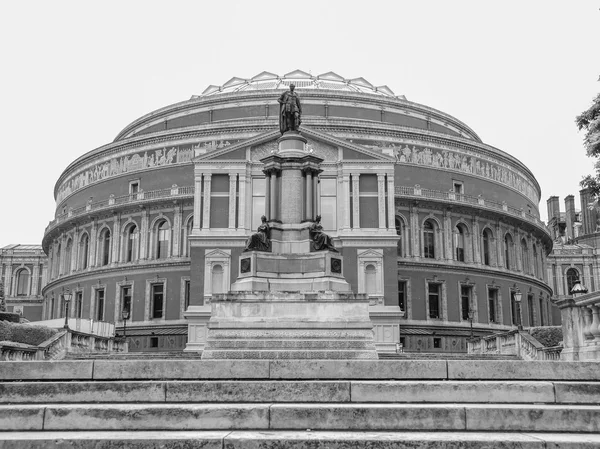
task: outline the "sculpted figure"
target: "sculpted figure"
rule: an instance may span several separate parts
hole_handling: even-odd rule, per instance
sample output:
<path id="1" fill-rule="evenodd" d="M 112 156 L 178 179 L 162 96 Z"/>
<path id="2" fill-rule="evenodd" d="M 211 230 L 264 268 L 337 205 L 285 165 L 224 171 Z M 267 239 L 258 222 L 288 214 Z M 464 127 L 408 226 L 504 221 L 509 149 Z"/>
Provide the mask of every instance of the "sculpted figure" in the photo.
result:
<path id="1" fill-rule="evenodd" d="M 248 251 L 252 250 L 270 252 L 271 250 L 270 232 L 270 228 L 267 222 L 266 216 L 263 215 L 261 218 L 261 224 L 258 228 L 256 233 L 251 235 L 246 242 L 246 246 L 244 251 Z"/>
<path id="2" fill-rule="evenodd" d="M 323 228 L 320 222 L 321 220 L 321 216 L 317 215 L 314 223 L 310 226 L 309 230 L 309 234 L 312 241 L 312 246 L 315 251 L 325 250 L 329 250 L 333 251 L 338 252 L 335 248 L 333 244 L 332 240 L 330 236 L 323 232 Z"/>
<path id="3" fill-rule="evenodd" d="M 298 131 L 301 121 L 302 108 L 298 94 L 294 92 L 295 88 L 294 84 L 290 84 L 290 90 L 283 93 L 278 100 L 280 107 L 280 115 L 279 122 L 281 135 L 288 131 Z"/>

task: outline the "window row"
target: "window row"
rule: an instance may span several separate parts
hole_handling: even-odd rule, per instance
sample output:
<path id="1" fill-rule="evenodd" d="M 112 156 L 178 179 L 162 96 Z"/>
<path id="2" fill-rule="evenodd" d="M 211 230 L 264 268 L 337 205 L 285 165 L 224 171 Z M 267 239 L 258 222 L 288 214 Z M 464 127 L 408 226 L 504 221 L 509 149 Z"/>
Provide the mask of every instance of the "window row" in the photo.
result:
<path id="1" fill-rule="evenodd" d="M 91 266 L 105 266 L 115 262 L 128 263 L 138 261 L 142 256 L 141 229 L 134 221 L 126 224 L 121 234 L 117 239 L 118 244 L 114 245 L 115 237 L 111 229 L 107 226 L 102 227 L 95 242 L 95 256 L 91 254 L 92 244 L 89 234 L 85 231 L 79 239 L 75 248 L 73 246 L 73 239 L 69 238 L 63 249 L 61 244 L 56 245 L 54 251 L 50 251 L 50 267 L 52 278 L 76 270 L 83 270 Z M 144 258 L 153 259 L 165 259 L 171 257 L 173 252 L 173 241 L 174 235 L 172 227 L 166 219 L 158 219 L 150 231 L 150 240 L 146 243 L 147 249 L 143 252 L 149 254 Z M 182 246 L 181 256 L 190 256 L 189 237 L 192 231 L 193 219 L 189 218 L 181 234 Z"/>
<path id="2" fill-rule="evenodd" d="M 521 238 L 519 246 L 515 245 L 512 235 L 508 232 L 502 237 L 501 246 L 497 242 L 491 229 L 487 227 L 477 236 L 471 234 L 465 223 L 457 223 L 452 230 L 452 254 L 444 254 L 444 237 L 440 226 L 435 219 L 426 219 L 423 223 L 419 233 L 420 246 L 418 248 L 418 254 L 412 254 L 428 259 L 452 259 L 459 262 L 480 263 L 484 265 L 502 267 L 507 269 L 521 271 L 540 279 L 544 277 L 542 252 L 535 243 L 529 244 L 526 238 Z M 402 218 L 396 216 L 396 232 L 400 239 L 398 243 L 398 256 L 406 257 L 415 251 L 410 247 L 406 227 Z"/>
<path id="3" fill-rule="evenodd" d="M 457 292 L 459 317 L 460 321 L 487 322 L 491 324 L 511 324 L 515 326 L 523 325 L 534 326 L 543 326 L 551 324 L 551 304 L 539 295 L 537 299 L 533 293 L 519 296 L 518 291 L 513 289 L 509 289 L 510 307 L 510 320 L 505 320 L 502 302 L 501 288 L 487 286 L 487 316 L 479 316 L 478 302 L 474 285 L 460 284 Z M 448 320 L 448 311 L 447 288 L 445 282 L 426 282 L 425 302 L 426 320 Z M 409 304 L 409 281 L 398 280 L 398 305 L 402 311 L 406 311 Z M 526 301 L 527 313 L 527 323 L 523 319 L 522 302 Z"/>

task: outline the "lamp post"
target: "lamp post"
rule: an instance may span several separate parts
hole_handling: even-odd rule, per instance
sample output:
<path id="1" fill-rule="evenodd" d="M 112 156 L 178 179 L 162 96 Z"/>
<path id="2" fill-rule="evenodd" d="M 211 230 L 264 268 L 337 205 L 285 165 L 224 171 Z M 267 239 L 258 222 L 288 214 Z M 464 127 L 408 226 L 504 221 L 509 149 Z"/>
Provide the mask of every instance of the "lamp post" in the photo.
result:
<path id="1" fill-rule="evenodd" d="M 469 309 L 468 314 L 468 318 L 470 322 L 470 338 L 472 341 L 473 337 L 473 327 L 474 311 L 471 309 Z"/>
<path id="2" fill-rule="evenodd" d="M 65 303 L 65 320 L 64 329 L 69 329 L 68 323 L 69 305 L 70 302 L 72 297 L 72 294 L 69 289 L 66 289 L 63 293 L 63 299 Z"/>
<path id="3" fill-rule="evenodd" d="M 522 294 L 518 287 L 514 293 L 514 296 L 516 304 L 517 322 L 517 324 L 518 330 L 522 330 L 523 328 L 521 320 L 521 304 Z"/>
<path id="4" fill-rule="evenodd" d="M 128 320 L 130 313 L 128 309 L 126 308 L 125 307 L 122 311 L 122 316 L 124 328 L 124 335 L 123 333 L 124 339 L 126 339 L 126 321 Z"/>

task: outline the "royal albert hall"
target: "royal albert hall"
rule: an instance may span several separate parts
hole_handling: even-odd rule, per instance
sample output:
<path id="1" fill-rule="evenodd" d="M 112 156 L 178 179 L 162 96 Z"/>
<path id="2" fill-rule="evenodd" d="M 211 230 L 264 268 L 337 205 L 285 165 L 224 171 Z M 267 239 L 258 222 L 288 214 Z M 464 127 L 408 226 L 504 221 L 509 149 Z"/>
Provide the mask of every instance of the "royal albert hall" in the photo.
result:
<path id="1" fill-rule="evenodd" d="M 466 352 L 466 341 L 473 331 L 475 336 L 535 323 L 558 324 L 559 317 L 551 305 L 546 259 L 553 242 L 539 215 L 540 187 L 530 169 L 510 154 L 486 144 L 466 124 L 445 113 L 394 94 L 387 86 L 376 87 L 363 78 L 347 79 L 332 72 L 316 76 L 298 70 L 281 76 L 266 71 L 249 79 L 233 78 L 221 86 L 210 85 L 203 93 L 144 115 L 125 127 L 112 142 L 83 154 L 66 168 L 55 184 L 56 214 L 44 233 L 43 248 L 48 256 L 48 282 L 43 291 L 45 320 L 64 316 L 63 292 L 68 288 L 73 294 L 69 316 L 115 323 L 121 335 L 125 318 L 130 351 L 196 350 L 203 348 L 212 294 L 226 292 L 238 276 L 239 260 L 249 236 L 257 229 L 265 212 L 269 220 L 277 220 L 277 211 L 269 210 L 270 196 L 282 179 L 277 173 L 264 174 L 261 159 L 278 150 L 280 108 L 277 99 L 293 82 L 302 104 L 301 135 L 308 140 L 304 150 L 324 159 L 313 196 L 325 230 L 344 259 L 343 274 L 356 293 L 368 293 L 377 350 L 394 351 L 399 341 L 407 351 Z"/>

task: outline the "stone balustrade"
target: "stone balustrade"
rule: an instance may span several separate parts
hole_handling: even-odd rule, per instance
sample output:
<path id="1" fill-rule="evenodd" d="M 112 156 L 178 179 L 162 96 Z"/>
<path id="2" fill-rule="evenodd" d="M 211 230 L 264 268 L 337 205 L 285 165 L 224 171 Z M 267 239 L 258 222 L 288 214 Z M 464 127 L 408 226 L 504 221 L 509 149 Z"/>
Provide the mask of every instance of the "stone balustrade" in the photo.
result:
<path id="1" fill-rule="evenodd" d="M 75 353 L 98 352 L 108 353 L 117 352 L 128 352 L 128 347 L 126 341 L 112 337 L 106 337 L 74 331 L 70 329 L 66 329 L 59 332 L 44 342 L 37 346 L 22 345 L 17 343 L 0 345 L 0 361 L 22 361 L 59 360 L 65 357 L 66 353 Z"/>
<path id="2" fill-rule="evenodd" d="M 562 359 L 568 361 L 589 361 L 600 360 L 600 291 L 589 293 L 575 293 L 570 297 L 566 297 L 555 300 L 555 303 L 561 311 L 564 345 Z"/>
<path id="3" fill-rule="evenodd" d="M 557 361 L 561 359 L 562 346 L 550 347 L 545 347 L 527 332 L 515 330 L 468 340 L 467 347 L 469 354 L 494 354 L 515 355 L 523 360 L 552 361 Z"/>

